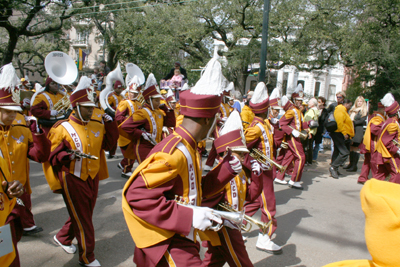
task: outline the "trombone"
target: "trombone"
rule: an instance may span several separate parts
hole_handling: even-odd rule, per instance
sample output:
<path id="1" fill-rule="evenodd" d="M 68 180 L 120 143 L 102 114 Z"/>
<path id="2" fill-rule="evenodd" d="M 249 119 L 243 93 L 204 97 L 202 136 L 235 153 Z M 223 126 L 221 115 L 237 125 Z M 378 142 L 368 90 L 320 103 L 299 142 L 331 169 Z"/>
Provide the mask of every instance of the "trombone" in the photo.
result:
<path id="1" fill-rule="evenodd" d="M 300 139 L 304 140 L 308 139 L 308 135 L 305 133 L 301 131 L 299 131 L 300 135 Z M 288 125 L 288 127 L 289 127 L 293 130 L 298 130 L 292 127 L 293 126 Z"/>
<path id="2" fill-rule="evenodd" d="M 59 112 L 60 113 L 65 112 L 70 106 L 70 100 L 68 95 L 67 93 L 64 97 L 57 101 L 55 105 L 54 104 L 53 109 Z"/>
<path id="3" fill-rule="evenodd" d="M 400 142 L 395 139 L 392 140 L 392 141 L 394 145 L 400 148 Z"/>
<path id="4" fill-rule="evenodd" d="M 257 148 L 252 148 L 252 149 L 249 155 L 259 162 L 259 163 L 267 165 L 267 163 L 268 163 L 275 166 L 281 173 L 284 173 L 286 170 L 287 166 L 283 166 L 275 162 L 264 154 L 262 151 Z"/>
<path id="5" fill-rule="evenodd" d="M 268 229 L 272 222 L 272 220 L 271 219 L 268 223 L 264 223 L 257 220 L 245 214 L 244 215 L 244 220 L 248 223 L 248 227 L 247 227 L 244 225 L 241 226 L 241 230 L 248 232 L 250 231 L 252 227 L 252 223 L 258 226 L 263 233 L 265 235 L 268 230 Z M 226 202 L 227 203 L 219 203 L 219 205 L 218 206 L 230 212 L 239 212 L 233 208 L 230 204 Z"/>

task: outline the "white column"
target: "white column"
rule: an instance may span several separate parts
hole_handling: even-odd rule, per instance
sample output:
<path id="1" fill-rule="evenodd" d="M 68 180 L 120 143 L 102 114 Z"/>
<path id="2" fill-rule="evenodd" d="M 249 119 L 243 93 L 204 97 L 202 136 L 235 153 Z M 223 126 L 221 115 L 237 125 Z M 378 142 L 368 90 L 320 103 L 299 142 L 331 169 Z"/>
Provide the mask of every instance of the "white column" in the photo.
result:
<path id="1" fill-rule="evenodd" d="M 283 69 L 279 69 L 281 70 L 278 70 L 277 75 L 277 86 L 278 88 L 282 88 L 282 87 L 284 80 L 284 73 Z"/>

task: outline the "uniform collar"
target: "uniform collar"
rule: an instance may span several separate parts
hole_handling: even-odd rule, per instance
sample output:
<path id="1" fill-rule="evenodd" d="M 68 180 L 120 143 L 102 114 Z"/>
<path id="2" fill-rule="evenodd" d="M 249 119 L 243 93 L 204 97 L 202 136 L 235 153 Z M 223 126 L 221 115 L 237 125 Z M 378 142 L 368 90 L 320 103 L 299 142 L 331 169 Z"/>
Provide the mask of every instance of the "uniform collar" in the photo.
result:
<path id="1" fill-rule="evenodd" d="M 195 151 L 197 148 L 197 143 L 194 138 L 191 134 L 189 134 L 191 133 L 182 126 L 178 126 L 180 127 L 176 128 L 175 132 L 178 134 L 189 143 L 189 144 Z"/>
<path id="2" fill-rule="evenodd" d="M 264 124 L 264 120 L 261 118 L 257 116 L 254 117 L 254 122 L 258 122 L 259 123 Z"/>
<path id="3" fill-rule="evenodd" d="M 80 125 L 87 125 L 87 123 L 82 122 L 80 119 L 75 116 L 75 114 L 71 114 L 69 118 L 69 120 L 70 120 Z"/>
<path id="4" fill-rule="evenodd" d="M 1 125 L 0 123 L 0 131 L 4 131 L 5 132 L 9 131 L 12 125 L 7 125 L 9 126 Z"/>

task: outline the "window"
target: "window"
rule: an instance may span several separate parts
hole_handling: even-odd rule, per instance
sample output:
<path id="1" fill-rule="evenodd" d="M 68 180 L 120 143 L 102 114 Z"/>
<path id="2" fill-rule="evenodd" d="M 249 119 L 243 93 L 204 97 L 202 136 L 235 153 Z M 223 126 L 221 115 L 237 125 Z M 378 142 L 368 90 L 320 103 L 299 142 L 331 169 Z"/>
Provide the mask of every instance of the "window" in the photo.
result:
<path id="1" fill-rule="evenodd" d="M 328 96 L 328 101 L 332 103 L 332 102 L 336 102 L 336 85 L 332 84 L 329 85 Z"/>
<path id="2" fill-rule="evenodd" d="M 317 97 L 319 96 L 320 92 L 320 84 L 322 83 L 318 82 L 315 82 L 315 87 L 314 96 Z"/>
<path id="3" fill-rule="evenodd" d="M 88 43 L 89 36 L 89 32 L 87 31 L 83 31 L 81 32 L 77 32 L 77 41 L 80 43 Z"/>
<path id="4" fill-rule="evenodd" d="M 305 82 L 304 80 L 298 80 L 296 87 L 297 87 L 298 84 L 302 84 L 303 90 L 306 88 L 304 88 Z"/>

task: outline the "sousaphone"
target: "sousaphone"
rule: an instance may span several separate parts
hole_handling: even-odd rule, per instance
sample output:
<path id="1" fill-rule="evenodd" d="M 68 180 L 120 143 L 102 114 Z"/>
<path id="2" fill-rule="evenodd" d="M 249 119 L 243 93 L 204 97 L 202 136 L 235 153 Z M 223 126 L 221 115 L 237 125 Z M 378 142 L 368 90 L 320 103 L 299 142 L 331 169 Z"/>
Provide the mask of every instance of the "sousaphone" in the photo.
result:
<path id="1" fill-rule="evenodd" d="M 124 86 L 124 81 L 120 65 L 120 63 L 118 63 L 117 67 L 107 75 L 106 80 L 106 89 L 102 90 L 99 97 L 100 103 L 101 106 L 106 113 L 113 117 L 115 117 L 115 111 L 110 105 L 108 102 L 108 97 L 113 91 L 113 83 L 118 80 L 121 82 L 122 86 Z"/>

